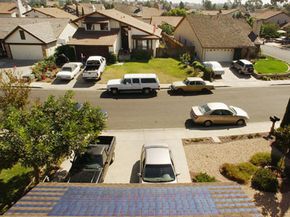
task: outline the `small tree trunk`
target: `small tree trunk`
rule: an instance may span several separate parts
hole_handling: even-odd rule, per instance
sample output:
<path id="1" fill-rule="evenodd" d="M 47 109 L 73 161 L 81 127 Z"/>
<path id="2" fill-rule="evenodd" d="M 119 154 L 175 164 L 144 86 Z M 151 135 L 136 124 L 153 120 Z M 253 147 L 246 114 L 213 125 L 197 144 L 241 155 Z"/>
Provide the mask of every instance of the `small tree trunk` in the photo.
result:
<path id="1" fill-rule="evenodd" d="M 282 121 L 280 126 L 283 127 L 284 127 L 290 124 L 290 99 L 289 97 L 288 105 L 287 105 L 285 113 Z"/>
<path id="2" fill-rule="evenodd" d="M 39 183 L 40 179 L 40 171 L 39 167 L 35 165 L 36 166 L 33 166 L 35 183 Z"/>

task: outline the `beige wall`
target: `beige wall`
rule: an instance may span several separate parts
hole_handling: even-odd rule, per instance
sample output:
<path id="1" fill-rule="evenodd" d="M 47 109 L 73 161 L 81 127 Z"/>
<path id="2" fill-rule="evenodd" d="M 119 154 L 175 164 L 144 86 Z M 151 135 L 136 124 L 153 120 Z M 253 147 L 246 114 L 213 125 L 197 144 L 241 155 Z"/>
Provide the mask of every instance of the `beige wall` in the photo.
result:
<path id="1" fill-rule="evenodd" d="M 76 31 L 77 30 L 77 26 L 76 26 L 73 24 L 69 23 L 64 29 L 60 35 L 59 35 L 58 39 L 58 43 L 62 44 L 66 44 L 69 40 L 69 37 L 73 36 L 73 35 Z"/>
<path id="2" fill-rule="evenodd" d="M 193 46 L 195 47 L 195 51 L 200 59 L 203 59 L 204 53 L 203 55 L 203 50 L 199 41 L 191 26 L 186 18 L 177 26 L 177 27 L 174 32 L 174 38 L 182 43 L 187 46 Z"/>
<path id="3" fill-rule="evenodd" d="M 42 45 L 42 42 L 28 33 L 24 31 L 25 36 L 25 40 L 22 40 L 20 37 L 19 29 L 17 30 L 5 40 L 5 43 L 41 43 Z"/>

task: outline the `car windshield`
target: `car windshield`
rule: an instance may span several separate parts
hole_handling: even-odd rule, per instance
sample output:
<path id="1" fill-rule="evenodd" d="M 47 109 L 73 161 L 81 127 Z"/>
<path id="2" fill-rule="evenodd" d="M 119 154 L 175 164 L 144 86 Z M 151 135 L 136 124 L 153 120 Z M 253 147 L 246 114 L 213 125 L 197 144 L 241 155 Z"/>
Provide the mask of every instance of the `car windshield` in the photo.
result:
<path id="1" fill-rule="evenodd" d="M 72 68 L 70 67 L 64 67 L 63 66 L 62 71 L 71 72 L 72 70 Z"/>
<path id="2" fill-rule="evenodd" d="M 235 109 L 231 106 L 229 106 L 229 108 L 236 116 L 237 113 Z"/>
<path id="3" fill-rule="evenodd" d="M 175 180 L 175 177 L 173 169 L 171 165 L 170 164 L 167 164 L 163 165 L 146 165 L 144 169 L 143 178 L 144 181 L 147 182 L 170 182 Z"/>
<path id="4" fill-rule="evenodd" d="M 205 105 L 202 105 L 198 107 L 201 113 L 205 113 L 210 111 L 210 109 L 207 104 L 203 104 Z"/>

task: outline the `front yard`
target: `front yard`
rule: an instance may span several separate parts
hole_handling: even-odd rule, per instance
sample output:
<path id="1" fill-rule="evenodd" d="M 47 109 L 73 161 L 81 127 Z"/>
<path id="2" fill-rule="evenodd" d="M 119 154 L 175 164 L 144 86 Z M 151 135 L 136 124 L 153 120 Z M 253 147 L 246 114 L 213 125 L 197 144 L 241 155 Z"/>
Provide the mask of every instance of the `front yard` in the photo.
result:
<path id="1" fill-rule="evenodd" d="M 261 59 L 257 61 L 254 65 L 255 70 L 259 73 L 262 74 L 278 74 L 285 73 L 289 70 L 288 68 L 288 64 L 280 60 L 275 59 L 271 57 L 267 57 L 266 59 Z"/>
<path id="2" fill-rule="evenodd" d="M 161 83 L 170 83 L 177 80 L 182 80 L 187 77 L 186 69 L 185 69 L 183 64 L 182 64 L 177 60 L 170 58 L 155 58 L 150 60 L 147 62 L 126 62 L 121 65 L 113 65 L 107 66 L 105 71 L 102 75 L 102 79 L 101 79 L 100 83 L 106 83 L 109 79 L 113 79 L 122 78 L 124 74 L 129 73 L 156 73 Z"/>

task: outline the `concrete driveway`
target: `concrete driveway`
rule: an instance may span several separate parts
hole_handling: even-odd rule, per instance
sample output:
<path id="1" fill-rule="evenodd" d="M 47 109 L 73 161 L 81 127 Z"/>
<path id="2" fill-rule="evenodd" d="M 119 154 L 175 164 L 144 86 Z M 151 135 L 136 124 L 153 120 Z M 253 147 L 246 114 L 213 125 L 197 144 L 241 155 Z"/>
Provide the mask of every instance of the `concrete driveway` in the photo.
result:
<path id="1" fill-rule="evenodd" d="M 148 129 L 148 130 L 113 131 L 109 131 L 104 134 L 113 135 L 117 138 L 116 142 L 115 159 L 114 163 L 110 166 L 105 178 L 104 183 L 138 183 L 139 179 L 137 175 L 139 171 L 139 167 L 142 144 L 146 143 L 164 143 L 168 144 L 172 152 L 173 158 L 175 165 L 176 172 L 181 174 L 178 177 L 178 183 L 190 183 L 191 181 L 190 177 L 186 158 L 181 140 L 182 136 L 178 131 L 176 132 L 173 130 L 169 132 L 165 131 L 152 129 L 153 130 Z"/>

